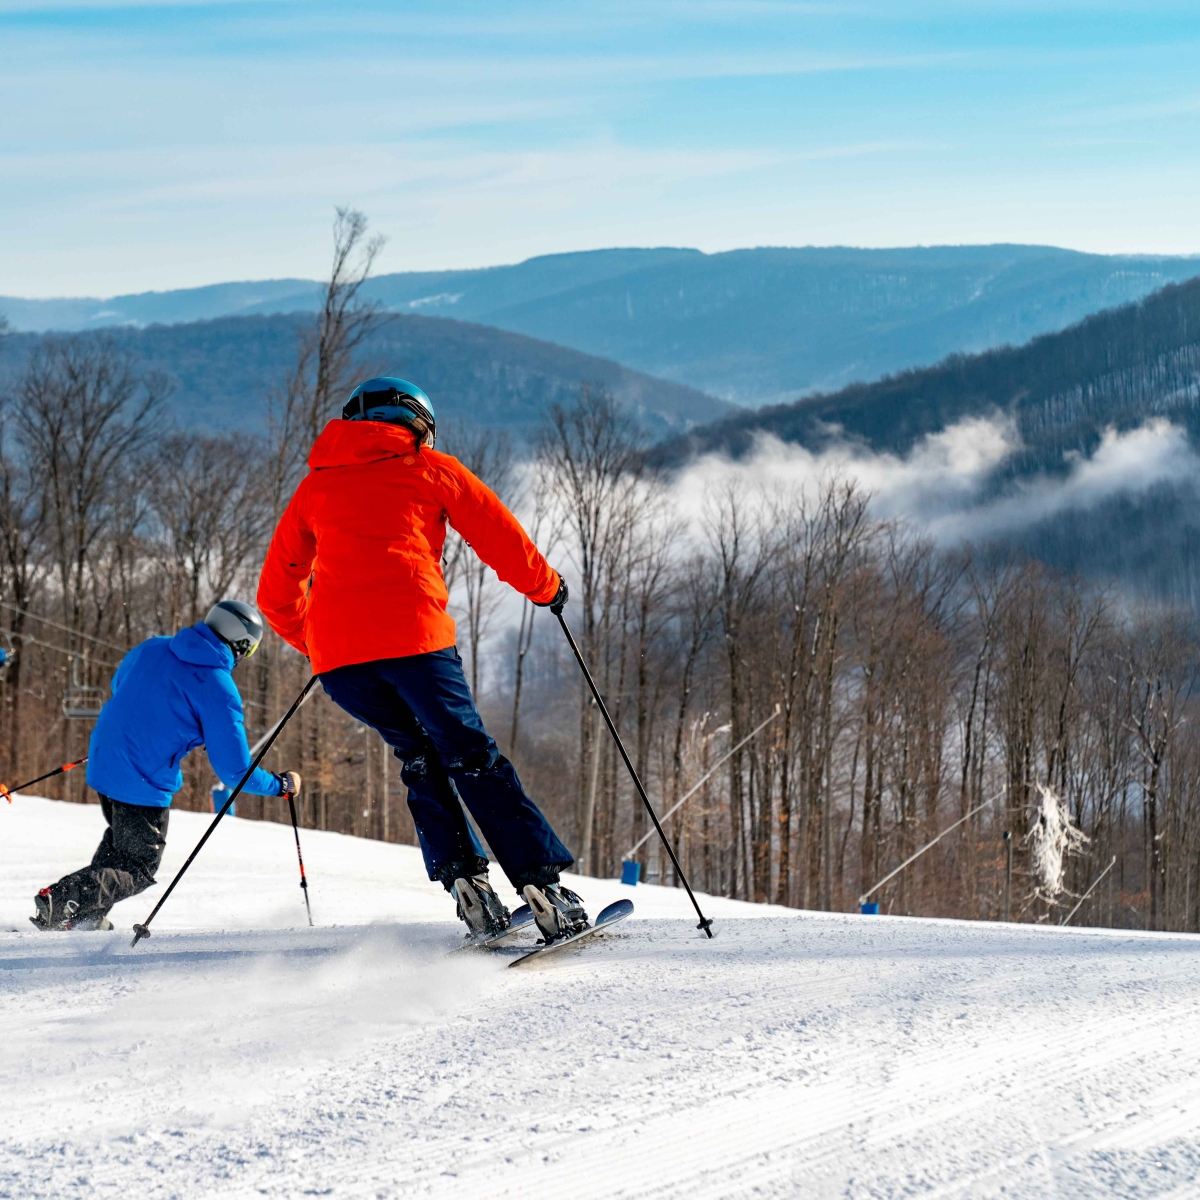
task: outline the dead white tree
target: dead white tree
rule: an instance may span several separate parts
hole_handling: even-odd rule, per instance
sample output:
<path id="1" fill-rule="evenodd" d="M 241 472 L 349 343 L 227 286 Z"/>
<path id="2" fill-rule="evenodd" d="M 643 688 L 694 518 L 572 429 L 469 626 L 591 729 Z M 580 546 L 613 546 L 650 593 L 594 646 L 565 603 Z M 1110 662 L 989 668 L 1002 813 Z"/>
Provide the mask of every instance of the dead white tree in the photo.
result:
<path id="1" fill-rule="evenodd" d="M 1084 847 L 1090 840 L 1074 823 L 1069 808 L 1049 786 L 1037 783 L 1042 802 L 1035 810 L 1025 841 L 1030 851 L 1030 860 L 1034 882 L 1033 896 L 1054 904 L 1065 889 L 1063 880 L 1066 857 Z"/>

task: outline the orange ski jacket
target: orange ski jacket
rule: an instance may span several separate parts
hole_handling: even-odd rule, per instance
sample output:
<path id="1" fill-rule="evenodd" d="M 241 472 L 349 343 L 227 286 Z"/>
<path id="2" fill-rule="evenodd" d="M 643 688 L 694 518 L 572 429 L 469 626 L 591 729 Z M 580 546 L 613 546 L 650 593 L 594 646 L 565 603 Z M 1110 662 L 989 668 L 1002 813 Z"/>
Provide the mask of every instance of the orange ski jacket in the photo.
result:
<path id="1" fill-rule="evenodd" d="M 498 577 L 538 604 L 552 601 L 560 579 L 497 495 L 452 456 L 417 445 L 414 435 L 403 427 L 378 422 L 332 420 L 318 437 L 308 458 L 309 474 L 302 480 L 275 529 L 259 581 L 257 604 L 273 630 L 308 658 L 316 674 L 346 665 L 441 650 L 455 644 L 455 622 L 447 611 L 448 594 L 440 565 L 447 523 L 457 530 Z"/>

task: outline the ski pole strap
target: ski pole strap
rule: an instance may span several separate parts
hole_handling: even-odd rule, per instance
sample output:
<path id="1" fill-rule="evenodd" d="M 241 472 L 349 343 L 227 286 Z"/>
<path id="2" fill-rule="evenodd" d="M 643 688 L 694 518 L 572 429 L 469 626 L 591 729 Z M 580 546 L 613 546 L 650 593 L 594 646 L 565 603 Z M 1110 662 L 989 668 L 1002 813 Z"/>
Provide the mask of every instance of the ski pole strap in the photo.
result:
<path id="1" fill-rule="evenodd" d="M 88 761 L 88 756 L 84 755 L 81 759 L 61 765 L 46 773 L 10 789 L 7 785 L 0 784 L 0 795 L 11 805 L 13 795 L 49 778 L 69 771 Z"/>
<path id="2" fill-rule="evenodd" d="M 677 877 L 682 883 L 699 918 L 698 929 L 702 930 L 708 938 L 712 938 L 712 920 L 705 918 L 675 853 L 668 839 L 601 695 L 560 609 L 555 613 L 606 725 L 623 760 L 634 786 L 675 869 Z"/>
<path id="3" fill-rule="evenodd" d="M 197 844 L 154 907 L 144 923 L 133 925 L 134 935 L 131 946 L 135 948 L 139 940 L 150 935 L 150 924 L 201 850 L 254 772 L 274 741 L 317 682 L 318 676 L 312 675 L 292 705 L 252 761 L 244 774 L 230 794 Z"/>

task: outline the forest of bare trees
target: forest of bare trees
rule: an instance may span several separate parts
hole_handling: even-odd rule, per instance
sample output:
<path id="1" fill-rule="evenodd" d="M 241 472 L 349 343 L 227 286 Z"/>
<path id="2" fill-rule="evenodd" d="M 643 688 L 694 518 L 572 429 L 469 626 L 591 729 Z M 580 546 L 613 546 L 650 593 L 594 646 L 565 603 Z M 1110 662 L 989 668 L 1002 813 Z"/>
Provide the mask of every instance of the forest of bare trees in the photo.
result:
<path id="1" fill-rule="evenodd" d="M 867 494 L 836 477 L 782 490 L 733 485 L 717 473 L 699 500 L 685 499 L 670 476 L 649 469 L 638 424 L 599 388 L 583 385 L 575 405 L 552 408 L 532 446 L 446 420 L 438 446 L 456 454 L 511 503 L 572 586 L 567 615 L 660 814 L 687 800 L 665 824 L 694 887 L 727 896 L 833 911 L 857 909 L 859 896 L 954 821 L 961 825 L 872 896 L 883 912 L 1061 922 L 1115 858 L 1073 918 L 1076 923 L 1200 931 L 1200 748 L 1190 734 L 1196 716 L 1197 640 L 1192 614 L 1146 607 L 1027 562 L 940 550 L 910 528 L 873 519 Z M 362 371 L 354 350 L 382 315 L 357 298 L 378 249 L 359 214 L 342 212 L 325 308 L 298 348 L 296 373 L 263 401 L 268 433 L 260 438 L 174 432 L 166 421 L 167 382 L 144 374 L 103 341 L 48 337 L 8 388 L 0 412 L 0 638 L 14 653 L 0 683 L 0 777 L 11 783 L 83 753 L 94 712 L 125 648 L 198 619 L 223 594 L 251 598 L 267 539 L 303 468 L 308 446 Z M 618 758 L 551 619 L 506 591 L 453 534 L 443 560 L 470 680 L 494 735 L 591 875 L 616 875 L 632 847 L 647 880 L 674 883 Z M 413 841 L 396 763 L 380 740 L 320 697 L 303 709 L 272 752 L 273 765 L 302 771 L 304 824 L 393 841 Z M 306 678 L 307 662 L 272 636 L 238 674 L 252 739 L 286 707 Z M 1046 823 L 1045 788 L 1073 827 L 1062 890 L 1046 886 L 1033 852 Z M 191 757 L 180 805 L 207 809 L 213 777 L 201 755 Z M 243 798 L 241 817 L 283 819 L 278 801 Z M 86 800 L 82 771 L 46 786 L 47 794 Z"/>

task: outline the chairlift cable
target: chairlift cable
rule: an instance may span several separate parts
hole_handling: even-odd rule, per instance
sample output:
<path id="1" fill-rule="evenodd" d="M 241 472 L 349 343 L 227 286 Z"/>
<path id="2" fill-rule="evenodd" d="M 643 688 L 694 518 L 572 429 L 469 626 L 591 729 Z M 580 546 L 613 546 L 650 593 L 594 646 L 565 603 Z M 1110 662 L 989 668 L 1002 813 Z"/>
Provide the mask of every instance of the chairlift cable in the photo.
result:
<path id="1" fill-rule="evenodd" d="M 41 622 L 73 635 L 119 651 L 123 654 L 129 649 L 106 640 L 80 631 L 46 617 L 18 607 L 8 602 L 0 601 L 0 607 L 4 608 Z"/>

